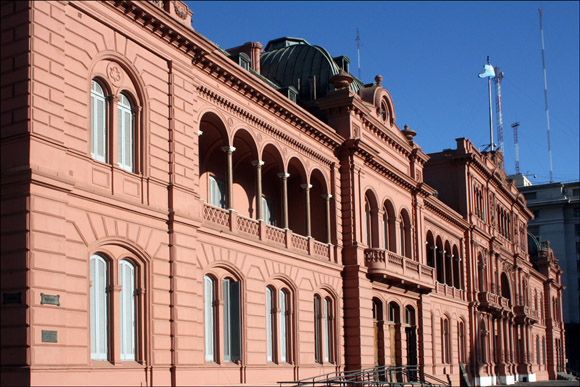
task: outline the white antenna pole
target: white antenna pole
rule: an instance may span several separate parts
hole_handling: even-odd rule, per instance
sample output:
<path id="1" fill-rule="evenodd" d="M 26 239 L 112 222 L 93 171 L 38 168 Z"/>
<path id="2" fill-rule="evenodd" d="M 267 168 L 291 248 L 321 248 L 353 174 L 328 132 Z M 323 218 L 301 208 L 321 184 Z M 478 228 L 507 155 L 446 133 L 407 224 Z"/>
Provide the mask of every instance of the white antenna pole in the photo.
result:
<path id="1" fill-rule="evenodd" d="M 361 75 L 360 56 L 360 38 L 358 26 L 356 29 L 357 35 L 355 40 L 357 41 L 357 47 L 358 65 L 358 76 L 359 80 L 361 79 Z"/>
<path id="2" fill-rule="evenodd" d="M 489 118 L 490 138 L 490 151 L 494 151 L 493 132 L 493 127 L 492 108 L 492 104 L 491 83 L 491 77 L 487 77 L 488 79 L 488 84 L 489 104 Z M 490 64 L 489 57 L 488 55 L 487 60 L 488 65 Z"/>
<path id="3" fill-rule="evenodd" d="M 547 81 L 547 75 L 545 61 L 544 37 L 543 30 L 543 23 L 542 21 L 543 17 L 543 13 L 542 8 L 539 8 L 539 14 L 541 35 L 542 57 L 543 70 L 544 78 L 544 86 L 545 106 L 547 125 L 547 137 L 548 143 L 549 161 L 550 183 L 554 182 L 553 181 L 552 156 L 550 137 L 550 125 L 548 104 Z"/>
<path id="4" fill-rule="evenodd" d="M 503 78 L 504 74 L 501 72 L 499 67 L 495 67 L 495 71 L 496 75 L 493 79 L 496 84 L 496 115 L 497 125 L 498 147 L 505 155 L 503 132 L 502 104 L 501 86 L 501 82 Z"/>

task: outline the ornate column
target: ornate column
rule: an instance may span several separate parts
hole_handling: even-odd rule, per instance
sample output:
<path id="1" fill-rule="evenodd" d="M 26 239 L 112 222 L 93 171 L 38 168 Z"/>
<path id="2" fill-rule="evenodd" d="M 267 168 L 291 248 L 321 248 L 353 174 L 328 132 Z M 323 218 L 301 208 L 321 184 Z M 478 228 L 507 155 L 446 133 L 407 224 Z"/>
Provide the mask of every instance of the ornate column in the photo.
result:
<path id="1" fill-rule="evenodd" d="M 262 201 L 262 175 L 261 177 L 262 166 L 264 165 L 264 161 L 256 160 L 251 162 L 254 167 L 255 165 L 256 171 L 256 205 L 255 203 L 256 209 L 256 220 L 263 220 Z"/>
<path id="2" fill-rule="evenodd" d="M 305 204 L 306 226 L 306 235 L 304 236 L 310 237 L 311 235 L 311 222 L 310 201 L 310 190 L 313 186 L 310 184 L 301 184 L 302 185 L 300 187 L 304 190 L 305 194 Z"/>
<path id="3" fill-rule="evenodd" d="M 326 225 L 326 243 L 330 244 L 331 242 L 331 223 L 330 202 L 331 197 L 332 199 L 332 194 L 325 194 L 321 195 L 325 202 Z"/>
<path id="4" fill-rule="evenodd" d="M 282 229 L 288 229 L 288 211 L 287 188 L 287 181 L 290 175 L 291 174 L 285 173 L 279 173 L 278 176 L 281 180 L 282 188 L 281 187 L 282 211 Z"/>
<path id="5" fill-rule="evenodd" d="M 228 210 L 233 209 L 233 153 L 237 148 L 229 146 L 225 146 L 220 149 L 226 153 L 226 171 L 227 175 L 226 190 L 226 206 Z"/>

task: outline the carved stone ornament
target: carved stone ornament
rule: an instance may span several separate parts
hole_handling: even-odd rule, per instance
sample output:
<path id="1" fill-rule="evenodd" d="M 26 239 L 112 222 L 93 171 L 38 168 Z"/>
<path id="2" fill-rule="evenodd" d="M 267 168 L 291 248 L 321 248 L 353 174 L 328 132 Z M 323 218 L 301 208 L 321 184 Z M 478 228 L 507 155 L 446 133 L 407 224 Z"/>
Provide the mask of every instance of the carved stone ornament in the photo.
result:
<path id="1" fill-rule="evenodd" d="M 185 19 L 187 16 L 187 6 L 183 3 L 180 1 L 175 1 L 174 3 L 174 7 L 176 15 L 182 19 Z"/>
<path id="2" fill-rule="evenodd" d="M 113 63 L 109 63 L 107 66 L 107 75 L 111 83 L 115 86 L 120 86 L 123 80 L 123 72 L 117 64 Z"/>

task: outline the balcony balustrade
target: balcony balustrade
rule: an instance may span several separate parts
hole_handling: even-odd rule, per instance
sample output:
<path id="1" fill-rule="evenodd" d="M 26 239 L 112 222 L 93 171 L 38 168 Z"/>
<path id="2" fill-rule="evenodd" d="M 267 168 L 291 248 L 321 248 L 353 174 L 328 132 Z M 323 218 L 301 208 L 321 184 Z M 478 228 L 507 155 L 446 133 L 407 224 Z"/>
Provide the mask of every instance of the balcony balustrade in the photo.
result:
<path id="1" fill-rule="evenodd" d="M 265 242 L 278 248 L 282 247 L 292 251 L 311 256 L 318 259 L 323 259 L 332 262 L 337 262 L 330 244 L 320 242 L 311 237 L 306 237 L 294 233 L 288 229 L 283 229 L 270 225 L 263 221 L 254 219 L 239 215 L 236 211 L 223 209 L 204 203 L 203 212 L 203 224 L 208 227 L 228 230 L 233 234 L 247 238 Z"/>
<path id="2" fill-rule="evenodd" d="M 364 251 L 365 265 L 369 270 L 369 276 L 401 284 L 406 287 L 416 287 L 423 291 L 428 292 L 432 291 L 435 285 L 434 268 L 424 265 L 405 257 L 384 249 L 371 248 Z"/>
<path id="3" fill-rule="evenodd" d="M 438 294 L 441 294 L 446 296 L 455 298 L 460 300 L 464 300 L 465 295 L 465 291 L 449 285 L 440 282 L 436 282 L 436 289 L 435 289 Z"/>
<path id="4" fill-rule="evenodd" d="M 512 312 L 511 303 L 509 299 L 493 293 L 484 291 L 478 293 L 478 300 L 480 303 L 480 308 L 493 312 L 499 313 L 506 312 Z"/>
<path id="5" fill-rule="evenodd" d="M 514 312 L 516 316 L 516 321 L 520 323 L 526 322 L 535 323 L 539 321 L 539 312 L 527 306 L 519 305 L 514 307 Z"/>

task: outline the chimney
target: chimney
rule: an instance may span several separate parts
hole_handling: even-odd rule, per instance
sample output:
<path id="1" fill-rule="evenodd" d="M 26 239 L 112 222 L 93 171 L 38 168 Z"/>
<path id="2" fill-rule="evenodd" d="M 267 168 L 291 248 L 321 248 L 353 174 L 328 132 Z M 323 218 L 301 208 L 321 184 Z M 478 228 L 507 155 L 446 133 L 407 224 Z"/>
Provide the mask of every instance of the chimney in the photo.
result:
<path id="1" fill-rule="evenodd" d="M 236 47 L 226 50 L 229 54 L 235 55 L 243 52 L 250 57 L 251 61 L 251 69 L 260 74 L 260 57 L 263 47 L 260 42 L 247 42 L 241 46 Z"/>

